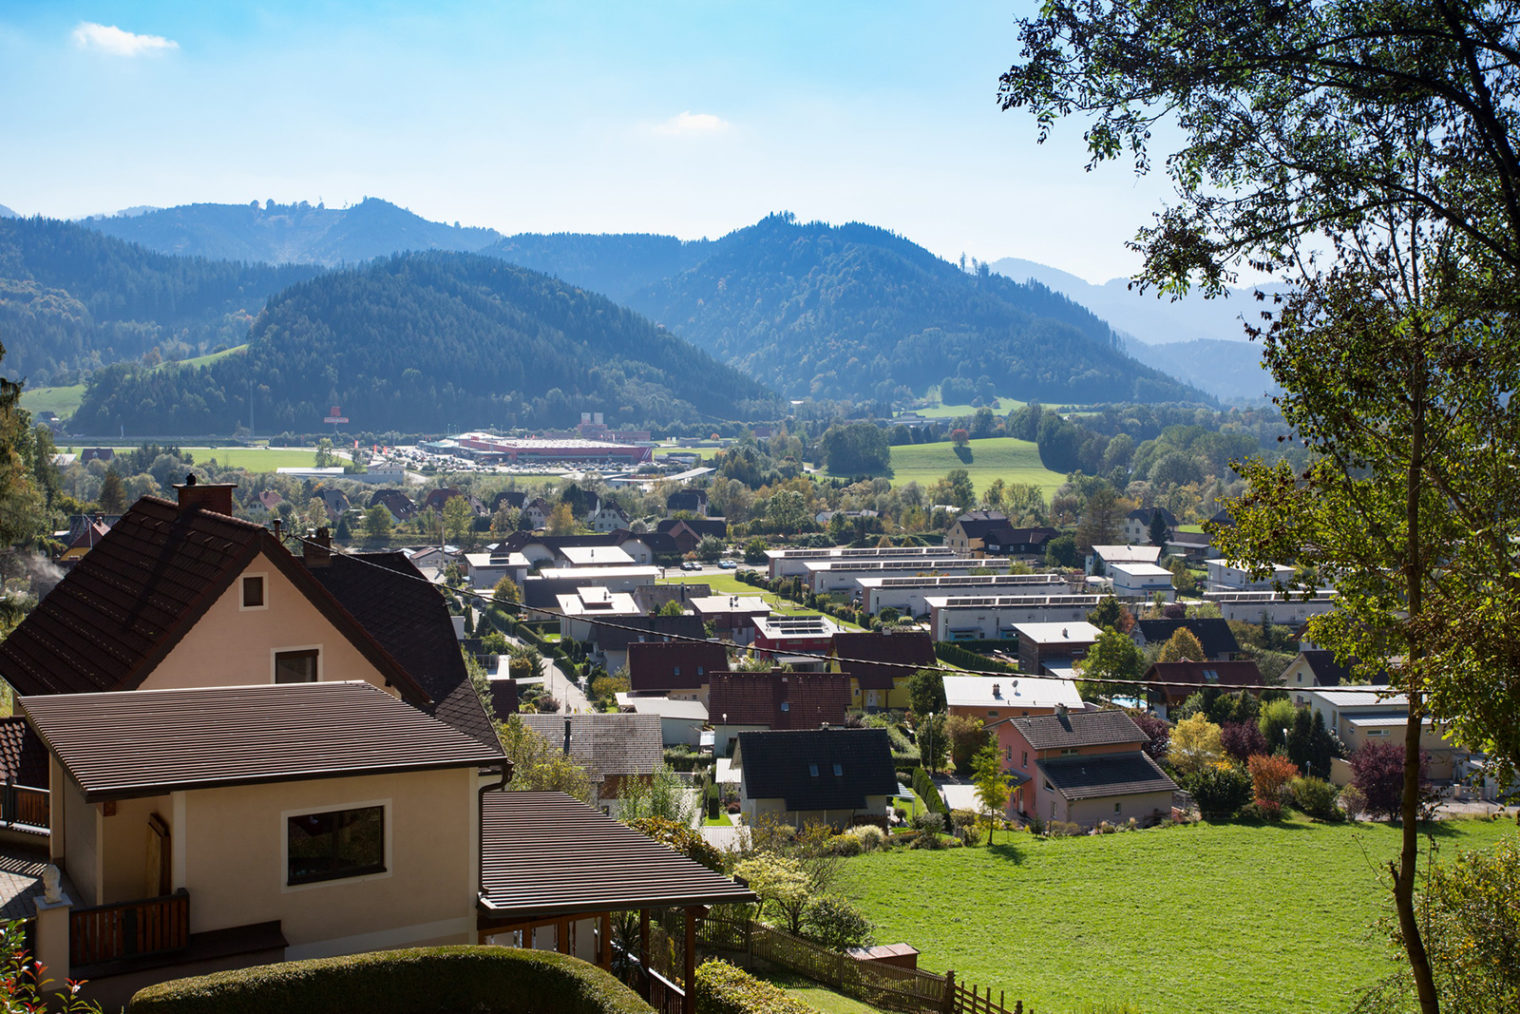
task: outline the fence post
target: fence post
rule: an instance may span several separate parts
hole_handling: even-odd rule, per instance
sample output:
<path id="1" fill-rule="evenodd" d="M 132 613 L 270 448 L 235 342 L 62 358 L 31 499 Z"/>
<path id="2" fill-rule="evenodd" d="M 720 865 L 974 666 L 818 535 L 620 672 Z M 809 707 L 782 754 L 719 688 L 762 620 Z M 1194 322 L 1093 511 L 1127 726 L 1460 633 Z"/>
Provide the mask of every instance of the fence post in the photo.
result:
<path id="1" fill-rule="evenodd" d="M 956 993 L 955 974 L 953 970 L 948 970 L 945 976 L 945 990 L 942 1002 L 942 1014 L 952 1014 L 956 1009 Z"/>

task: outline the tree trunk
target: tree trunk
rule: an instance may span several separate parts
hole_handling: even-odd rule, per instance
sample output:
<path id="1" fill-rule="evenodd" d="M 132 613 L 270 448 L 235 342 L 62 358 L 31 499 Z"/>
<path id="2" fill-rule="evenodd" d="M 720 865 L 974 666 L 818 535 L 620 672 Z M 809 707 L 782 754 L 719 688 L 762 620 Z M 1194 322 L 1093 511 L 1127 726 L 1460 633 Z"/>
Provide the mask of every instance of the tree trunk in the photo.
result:
<path id="1" fill-rule="evenodd" d="M 1406 518 L 1408 539 L 1405 556 L 1407 600 L 1410 626 L 1414 633 L 1409 644 L 1408 716 L 1405 733 L 1404 783 L 1401 804 L 1402 833 L 1400 858 L 1394 872 L 1394 901 L 1404 946 L 1414 980 L 1422 1014 L 1439 1014 L 1439 1001 L 1414 906 L 1414 894 L 1418 857 L 1418 816 L 1420 796 L 1420 743 L 1423 714 L 1423 697 L 1418 688 L 1419 671 L 1418 664 L 1424 653 L 1415 643 L 1423 635 L 1417 627 L 1423 604 L 1424 561 L 1421 540 L 1420 496 L 1425 438 L 1425 393 L 1423 383 L 1417 383 L 1412 398 L 1412 426 L 1409 463 L 1406 482 Z"/>

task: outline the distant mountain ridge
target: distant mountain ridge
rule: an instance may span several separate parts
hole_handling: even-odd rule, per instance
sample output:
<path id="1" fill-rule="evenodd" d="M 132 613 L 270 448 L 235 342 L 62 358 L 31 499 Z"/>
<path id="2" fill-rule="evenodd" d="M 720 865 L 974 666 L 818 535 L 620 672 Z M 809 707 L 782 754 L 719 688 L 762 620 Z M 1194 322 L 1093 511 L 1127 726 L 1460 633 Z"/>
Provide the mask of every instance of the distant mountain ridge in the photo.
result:
<path id="1" fill-rule="evenodd" d="M 15 218 L 22 217 L 12 209 L 0 203 L 0 218 Z"/>
<path id="2" fill-rule="evenodd" d="M 1275 381 L 1263 367 L 1260 345 L 1254 342 L 1209 340 L 1201 339 L 1185 342 L 1150 344 L 1129 338 L 1125 348 L 1138 360 L 1189 383 L 1226 402 L 1256 403 L 1280 391 Z"/>
<path id="3" fill-rule="evenodd" d="M 327 272 L 273 296 L 250 330 L 248 350 L 204 366 L 148 370 L 124 364 L 98 371 L 72 423 L 78 433 L 225 434 L 249 423 L 250 395 L 257 431 L 315 432 L 329 405 L 339 405 L 357 429 L 436 432 L 467 427 L 570 426 L 585 409 L 603 412 L 611 423 L 629 426 L 776 417 L 779 400 L 746 377 L 612 301 L 501 260 L 465 253 L 436 251 L 398 255 L 357 268 Z"/>
<path id="4" fill-rule="evenodd" d="M 1196 341 L 1246 341 L 1243 317 L 1250 320 L 1259 309 L 1253 294 L 1257 288 L 1270 293 L 1286 291 L 1286 286 L 1274 284 L 1230 289 L 1227 298 L 1205 299 L 1201 294 L 1191 293 L 1176 300 L 1130 287 L 1128 279 L 1116 278 L 1098 286 L 1067 272 L 1025 259 L 1005 258 L 989 263 L 990 270 L 1020 282 L 1032 279 L 1076 301 L 1120 331 L 1149 344 L 1165 344 Z"/>
<path id="5" fill-rule="evenodd" d="M 81 225 L 164 253 L 237 261 L 257 261 L 275 264 L 294 263 L 333 266 L 358 263 L 404 251 L 431 250 L 476 251 L 503 239 L 497 231 L 431 222 L 381 199 L 369 198 L 349 208 L 333 209 L 305 204 L 196 204 L 164 209 L 130 209 L 131 213 L 85 219 Z"/>

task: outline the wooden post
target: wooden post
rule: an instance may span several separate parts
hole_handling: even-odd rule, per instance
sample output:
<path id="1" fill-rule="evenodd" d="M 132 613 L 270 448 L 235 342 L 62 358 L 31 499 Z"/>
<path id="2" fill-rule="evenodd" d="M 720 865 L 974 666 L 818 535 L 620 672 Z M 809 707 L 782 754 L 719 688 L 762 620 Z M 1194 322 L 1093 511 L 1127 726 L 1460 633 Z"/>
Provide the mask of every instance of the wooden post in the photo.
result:
<path id="1" fill-rule="evenodd" d="M 698 909 L 694 907 L 686 907 L 685 913 L 684 980 L 683 1014 L 696 1014 L 695 999 L 695 940 Z"/>
<path id="2" fill-rule="evenodd" d="M 650 922 L 649 909 L 640 909 L 639 961 L 641 969 L 645 974 L 645 981 L 648 982 L 649 956 Z"/>
<path id="3" fill-rule="evenodd" d="M 572 954 L 572 950 L 570 937 L 571 933 L 571 922 L 569 918 L 563 918 L 559 920 L 557 935 L 558 949 L 560 953 L 568 955 Z"/>
<path id="4" fill-rule="evenodd" d="M 942 1014 L 953 1014 L 956 1008 L 956 995 L 955 974 L 953 970 L 948 970 L 945 977 L 945 991 L 942 1001 Z"/>
<path id="5" fill-rule="evenodd" d="M 600 964 L 602 968 L 610 970 L 612 965 L 612 922 L 610 913 L 602 913 L 600 925 Z"/>

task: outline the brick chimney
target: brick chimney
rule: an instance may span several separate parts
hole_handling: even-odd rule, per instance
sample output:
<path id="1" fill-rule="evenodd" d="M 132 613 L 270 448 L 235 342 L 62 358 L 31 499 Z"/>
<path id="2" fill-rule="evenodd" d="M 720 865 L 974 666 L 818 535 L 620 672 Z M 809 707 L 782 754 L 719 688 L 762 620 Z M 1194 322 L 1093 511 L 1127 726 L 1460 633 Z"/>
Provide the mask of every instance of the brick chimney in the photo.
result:
<path id="1" fill-rule="evenodd" d="M 232 491 L 236 488 L 236 484 L 199 484 L 194 473 L 187 475 L 185 482 L 174 486 L 178 494 L 178 504 L 181 512 L 198 509 L 230 516 L 233 514 L 233 500 Z"/>
<path id="2" fill-rule="evenodd" d="M 303 560 L 306 566 L 310 569 L 326 567 L 330 564 L 331 554 L 331 542 L 329 529 L 325 527 L 319 527 L 303 544 Z"/>

